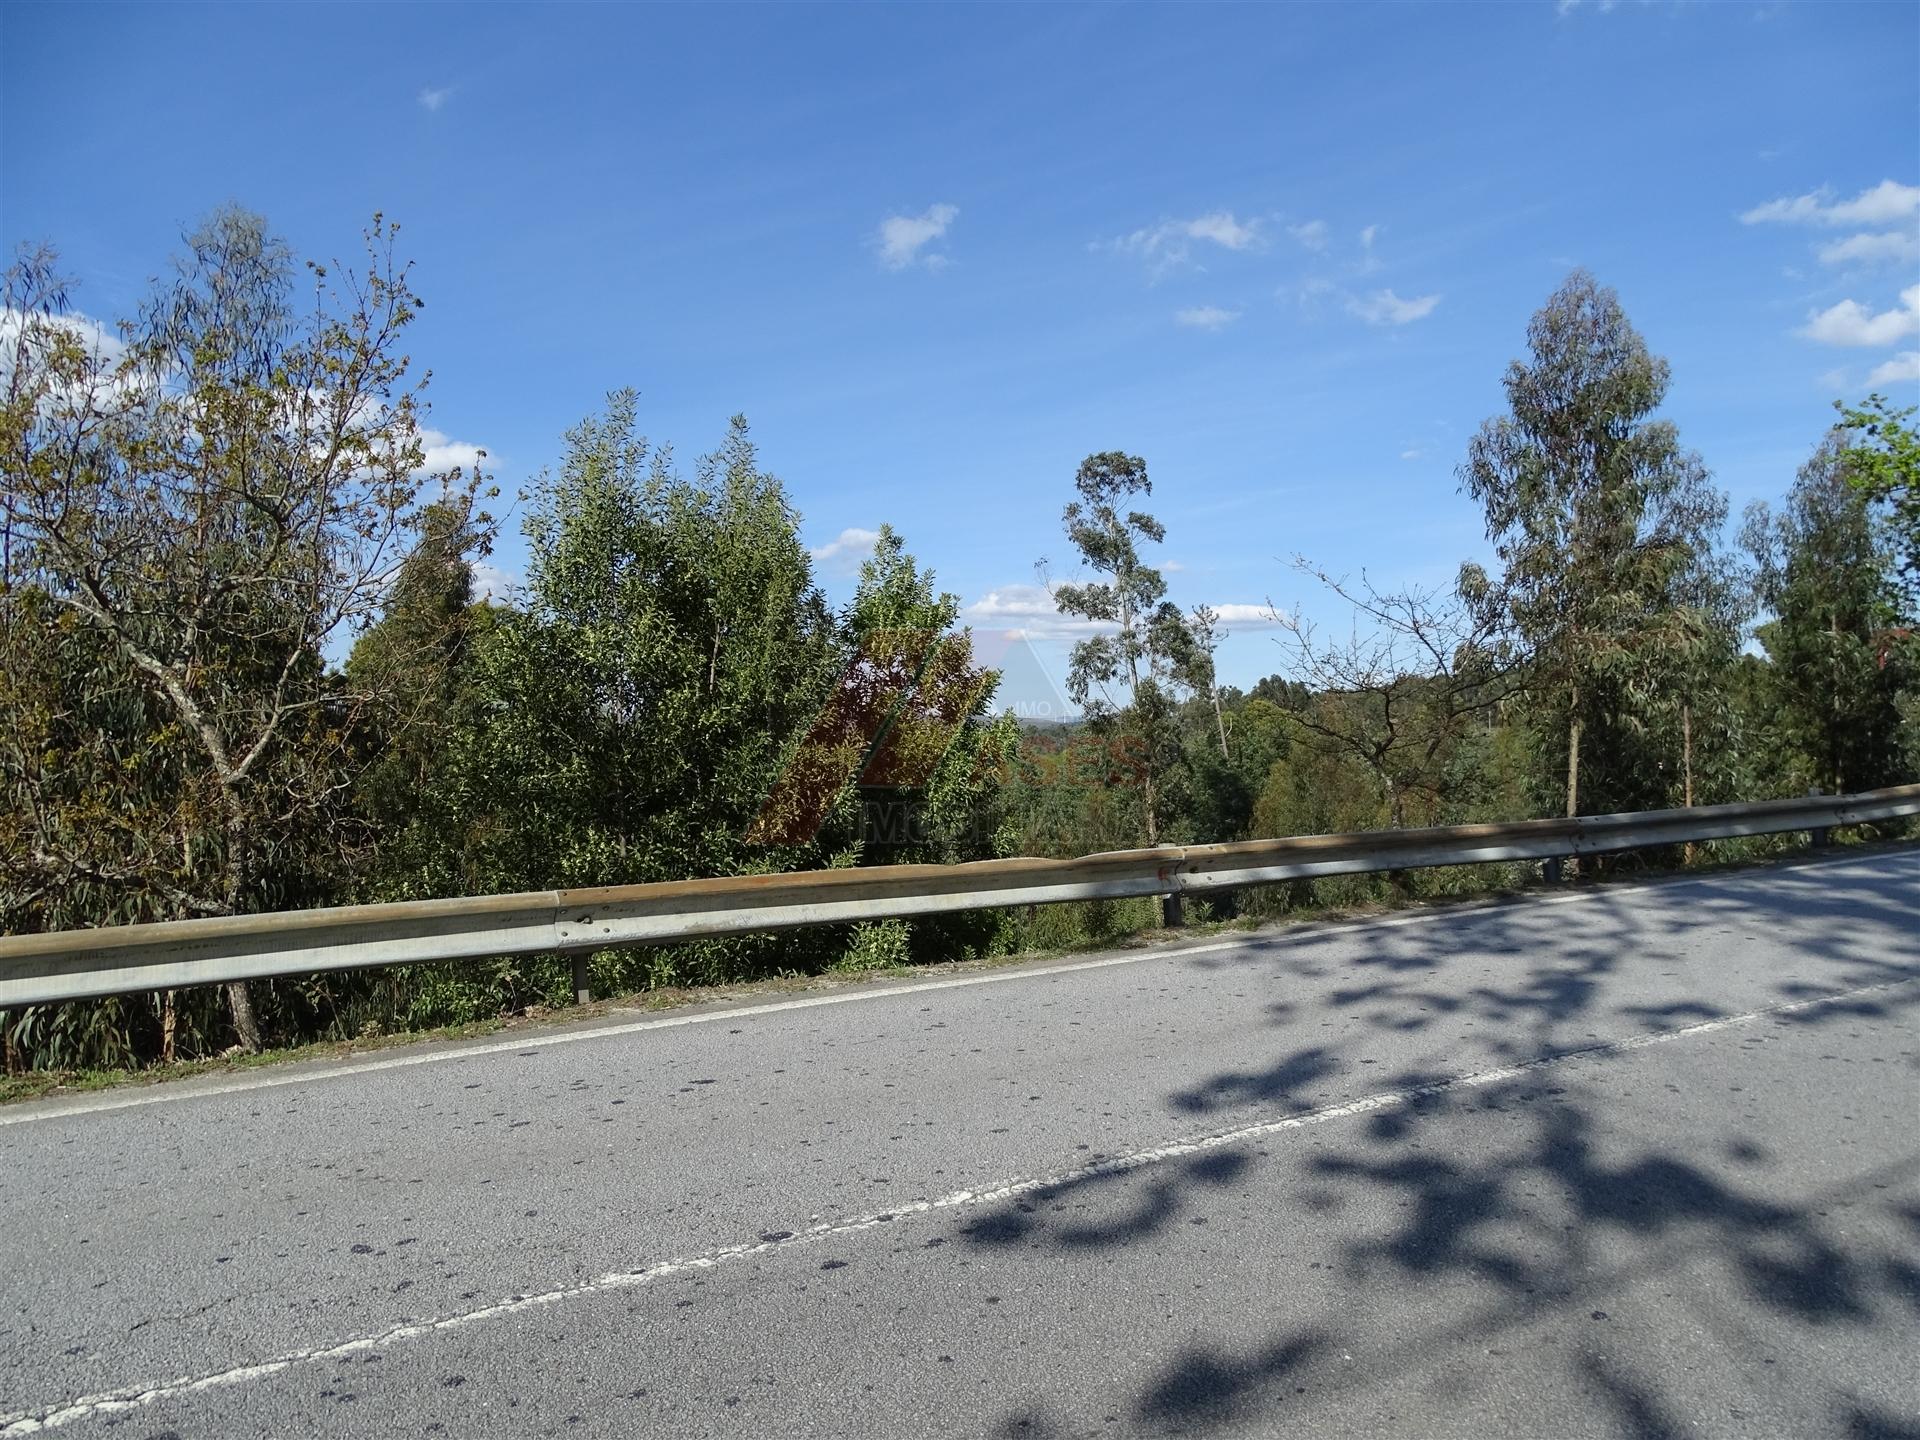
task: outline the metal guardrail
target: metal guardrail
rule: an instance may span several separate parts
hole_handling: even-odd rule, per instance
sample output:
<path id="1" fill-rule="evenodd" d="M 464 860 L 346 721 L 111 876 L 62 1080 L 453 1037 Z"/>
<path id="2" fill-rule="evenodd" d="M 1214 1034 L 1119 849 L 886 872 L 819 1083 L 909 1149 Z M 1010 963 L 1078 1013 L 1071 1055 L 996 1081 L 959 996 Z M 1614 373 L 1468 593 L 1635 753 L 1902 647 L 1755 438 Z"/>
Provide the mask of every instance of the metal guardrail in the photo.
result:
<path id="1" fill-rule="evenodd" d="M 1837 827 L 1920 813 L 1920 784 L 1843 796 L 1821 796 L 1676 810 L 1112 852 L 1072 860 L 1012 859 L 943 866 L 913 865 L 763 875 L 331 908 L 0 937 L 0 1009 L 89 997 L 276 976 L 501 955 L 570 952 L 815 925 L 1089 899 L 1197 893 L 1317 876 L 1499 861 L 1548 860 L 1685 842 Z"/>

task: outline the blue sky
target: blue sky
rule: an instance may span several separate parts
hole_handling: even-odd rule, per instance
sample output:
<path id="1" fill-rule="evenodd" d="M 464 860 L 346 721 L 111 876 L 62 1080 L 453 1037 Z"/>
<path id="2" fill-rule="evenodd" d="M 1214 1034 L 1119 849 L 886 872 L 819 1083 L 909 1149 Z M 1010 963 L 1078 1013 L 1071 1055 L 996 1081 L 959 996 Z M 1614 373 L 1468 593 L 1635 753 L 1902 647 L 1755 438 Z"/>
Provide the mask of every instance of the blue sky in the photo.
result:
<path id="1" fill-rule="evenodd" d="M 1247 684 L 1280 661 L 1257 615 L 1268 599 L 1335 615 L 1285 564 L 1298 551 L 1338 572 L 1431 583 L 1484 550 L 1479 516 L 1453 476 L 1469 434 L 1501 405 L 1500 379 L 1531 314 L 1576 263 L 1612 286 L 1675 376 L 1667 410 L 1740 506 L 1781 495 L 1843 396 L 1920 393 L 1920 6 L 1738 3 L 1078 9 L 1050 7 L 34 6 L 0 9 L 0 242 L 56 242 L 89 315 L 122 313 L 196 218 L 226 200 L 261 210 L 303 255 L 347 256 L 375 208 L 399 220 L 428 307 L 409 348 L 434 371 L 432 423 L 450 448 L 483 445 L 509 493 L 557 457 L 562 432 L 617 385 L 639 389 L 646 432 L 691 463 L 741 410 L 801 511 L 829 593 L 844 597 L 862 534 L 888 521 L 968 604 L 974 625 L 1051 634 L 1034 561 L 1067 575 L 1058 517 L 1082 455 L 1118 448 L 1147 457 L 1175 599 L 1230 608 L 1224 678 Z M 510 575 L 523 553 L 511 525 L 494 560 Z"/>

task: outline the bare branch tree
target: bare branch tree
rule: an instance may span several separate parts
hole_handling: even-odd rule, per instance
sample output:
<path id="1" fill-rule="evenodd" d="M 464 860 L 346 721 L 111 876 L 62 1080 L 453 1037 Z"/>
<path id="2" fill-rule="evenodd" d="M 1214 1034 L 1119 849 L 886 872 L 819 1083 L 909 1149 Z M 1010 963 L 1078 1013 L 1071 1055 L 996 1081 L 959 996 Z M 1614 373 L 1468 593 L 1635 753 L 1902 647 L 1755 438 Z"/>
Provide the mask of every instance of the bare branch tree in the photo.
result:
<path id="1" fill-rule="evenodd" d="M 1524 658 L 1512 641 L 1503 603 L 1477 566 L 1464 566 L 1452 590 L 1411 586 L 1383 590 L 1363 573 L 1357 583 L 1337 578 L 1296 556 L 1294 568 L 1317 581 L 1347 606 L 1351 614 L 1344 634 L 1327 634 L 1296 606 L 1288 612 L 1268 604 L 1286 660 L 1285 673 L 1312 692 L 1312 702 L 1294 717 L 1323 745 L 1357 760 L 1379 783 L 1393 828 L 1407 825 L 1409 800 L 1420 800 L 1429 814 L 1444 807 L 1443 778 L 1450 752 L 1469 728 L 1519 690 L 1525 674 Z"/>

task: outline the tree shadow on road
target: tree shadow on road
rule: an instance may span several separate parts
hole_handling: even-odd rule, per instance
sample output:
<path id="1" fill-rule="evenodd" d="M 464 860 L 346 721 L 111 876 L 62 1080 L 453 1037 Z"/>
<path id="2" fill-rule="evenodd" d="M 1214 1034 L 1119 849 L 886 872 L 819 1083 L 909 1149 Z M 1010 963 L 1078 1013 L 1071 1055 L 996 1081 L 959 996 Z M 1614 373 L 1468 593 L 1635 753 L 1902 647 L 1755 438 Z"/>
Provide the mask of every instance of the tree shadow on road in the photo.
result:
<path id="1" fill-rule="evenodd" d="M 1914 1329 L 1919 1312 L 1920 1146 L 1872 1157 L 1834 1148 L 1831 1183 L 1783 1174 L 1775 1141 L 1742 1093 L 1728 1094 L 1724 1121 L 1704 1096 L 1675 1097 L 1676 1133 L 1624 1127 L 1616 1091 L 1638 1052 L 1542 1063 L 1597 1046 L 1868 986 L 1895 987 L 1744 1022 L 1739 1053 L 1775 1040 L 1896 1017 L 1910 1025 L 1920 998 L 1920 929 L 1895 895 L 1825 892 L 1816 883 L 1759 888 L 1731 877 L 1689 882 L 1684 907 L 1637 905 L 1629 894 L 1583 901 L 1576 926 L 1560 907 L 1503 906 L 1437 924 L 1384 928 L 1359 959 L 1335 967 L 1309 937 L 1249 946 L 1247 961 L 1292 988 L 1275 1028 L 1316 1037 L 1257 1065 L 1174 1080 L 1169 1112 L 1229 1123 L 1291 1116 L 1314 1126 L 1315 1145 L 1281 1150 L 1275 1137 L 1249 1138 L 1151 1165 L 1089 1171 L 983 1216 L 962 1231 L 970 1244 L 991 1251 L 1075 1257 L 1173 1244 L 1227 1194 L 1246 1194 L 1294 1226 L 1264 1314 L 1238 1314 L 1160 1359 L 1134 1395 L 1110 1402 L 1137 1429 L 1202 1433 L 1283 1415 L 1288 1399 L 1308 1388 L 1371 1383 L 1321 1361 L 1344 1347 L 1370 1355 L 1369 1376 L 1419 1377 L 1447 1357 L 1482 1357 L 1495 1340 L 1565 1321 L 1598 1323 L 1629 1289 L 1677 1272 L 1710 1280 L 1667 1296 L 1715 1363 L 1758 1376 L 1804 1340 Z M 1627 1354 L 1573 1344 L 1561 1359 L 1565 1383 L 1603 1433 L 1650 1437 L 1689 1433 L 1694 1415 Z M 1737 1000 L 1722 994 L 1721 977 L 1681 953 L 1700 926 L 1791 934 L 1797 971 Z M 1353 1322 L 1340 1305 L 1293 1300 L 1287 1270 L 1309 1252 L 1328 1256 L 1348 1294 L 1380 1306 L 1411 1293 L 1442 1319 L 1385 1339 Z M 1375 1037 L 1425 1037 L 1444 1047 L 1468 1039 L 1493 1078 L 1465 1085 L 1461 1070 L 1438 1063 L 1365 1070 Z M 1830 1385 L 1823 1433 L 1852 1440 L 1917 1440 L 1908 1420 Z M 1887 1064 L 1888 1107 L 1913 1104 L 1911 1065 Z M 1030 1436 L 1054 1423 L 1044 1405 L 1017 1413 Z M 1368 1110 L 1337 1087 L 1359 1083 L 1366 1094 L 1400 1096 Z M 1345 1108 L 1325 1124 L 1312 1117 L 1330 1104 Z"/>

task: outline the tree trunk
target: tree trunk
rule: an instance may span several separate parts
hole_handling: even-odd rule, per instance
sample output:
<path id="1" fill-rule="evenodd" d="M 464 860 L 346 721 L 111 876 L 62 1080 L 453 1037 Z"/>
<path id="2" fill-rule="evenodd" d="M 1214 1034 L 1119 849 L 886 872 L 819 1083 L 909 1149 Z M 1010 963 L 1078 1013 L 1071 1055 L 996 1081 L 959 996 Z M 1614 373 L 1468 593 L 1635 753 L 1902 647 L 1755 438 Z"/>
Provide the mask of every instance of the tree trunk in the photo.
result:
<path id="1" fill-rule="evenodd" d="M 228 847 L 225 870 L 225 907 L 228 914 L 239 914 L 245 897 L 247 881 L 248 836 L 245 817 L 238 798 L 228 786 L 224 795 L 228 809 L 226 824 Z M 238 1044 L 248 1053 L 258 1053 L 262 1048 L 262 1036 L 246 980 L 229 982 L 225 987 Z"/>
<path id="2" fill-rule="evenodd" d="M 1694 798 L 1690 704 L 1683 702 L 1682 711 L 1683 751 L 1683 803 L 1688 808 L 1693 808 Z M 1683 863 L 1690 866 L 1694 863 L 1696 855 L 1695 842 L 1689 840 L 1684 847 Z"/>
<path id="3" fill-rule="evenodd" d="M 1405 816 L 1404 793 L 1402 789 L 1388 780 L 1390 828 L 1400 830 L 1405 828 Z M 1386 872 L 1386 878 L 1393 893 L 1397 898 L 1404 900 L 1412 897 L 1407 870 L 1396 869 Z"/>
<path id="4" fill-rule="evenodd" d="M 1224 719 L 1217 686 L 1212 688 L 1212 700 L 1215 713 L 1219 739 L 1223 759 L 1230 758 L 1227 735 L 1224 725 Z"/>
<path id="5" fill-rule="evenodd" d="M 1578 787 L 1581 733 L 1581 723 L 1576 709 L 1569 726 L 1569 753 L 1567 775 L 1566 816 L 1572 818 L 1578 814 Z M 1575 703 L 1577 708 L 1578 697 L 1576 692 Z"/>
<path id="6" fill-rule="evenodd" d="M 160 1057 L 162 1064 L 172 1064 L 176 1057 L 176 1037 L 177 1011 L 175 990 L 167 989 L 163 997 L 161 1049 Z"/>
<path id="7" fill-rule="evenodd" d="M 230 981 L 226 987 L 231 1014 L 239 1044 L 247 1053 L 258 1053 L 263 1047 L 262 1033 L 253 1007 L 247 981 Z"/>

